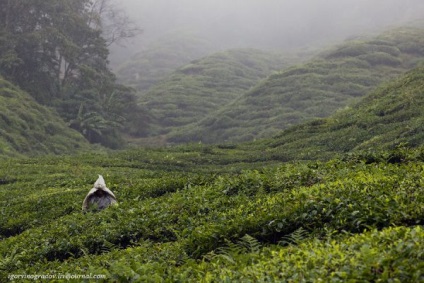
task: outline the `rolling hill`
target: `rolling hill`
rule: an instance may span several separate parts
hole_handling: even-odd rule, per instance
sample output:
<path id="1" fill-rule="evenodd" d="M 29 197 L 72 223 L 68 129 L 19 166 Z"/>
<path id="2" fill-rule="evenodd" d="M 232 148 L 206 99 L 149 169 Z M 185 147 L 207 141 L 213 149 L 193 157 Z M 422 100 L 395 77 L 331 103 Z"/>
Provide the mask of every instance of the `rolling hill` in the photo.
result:
<path id="1" fill-rule="evenodd" d="M 153 121 L 151 125 L 150 135 L 165 134 L 171 130 L 200 120 L 210 113 L 228 104 L 245 92 L 259 81 L 274 71 L 280 69 L 289 64 L 281 55 L 250 49 L 236 49 L 217 53 L 194 61 L 180 68 L 164 79 L 159 82 L 146 93 L 140 96 L 140 103 L 144 109 L 148 109 Z"/>
<path id="2" fill-rule="evenodd" d="M 124 62 L 117 67 L 116 74 L 120 82 L 137 90 L 139 94 L 146 92 L 152 86 L 180 67 L 188 63 L 193 60 L 198 59 L 216 50 L 213 44 L 207 40 L 188 32 L 178 32 L 174 34 L 170 34 L 150 43 L 145 49 L 137 53 L 129 60 Z"/>
<path id="3" fill-rule="evenodd" d="M 0 156 L 16 156 L 22 154 L 28 155 L 41 154 L 69 154 L 88 147 L 88 142 L 77 132 L 69 128 L 56 112 L 50 109 L 37 103 L 30 95 L 0 77 Z"/>
<path id="4" fill-rule="evenodd" d="M 287 129 L 271 139 L 251 143 L 262 149 L 264 158 L 284 160 L 330 158 L 338 154 L 343 154 L 351 152 L 367 152 L 372 155 L 375 151 L 384 150 L 392 150 L 398 147 L 421 147 L 424 143 L 424 96 L 424 68 L 420 67 L 409 72 L 400 78 L 389 83 L 384 84 L 352 106 L 344 108 L 327 118 L 318 119 Z"/>
<path id="5" fill-rule="evenodd" d="M 269 137 L 288 127 L 316 118 L 328 116 L 336 111 L 368 93 L 381 83 L 393 79 L 422 62 L 424 54 L 424 30 L 416 27 L 406 27 L 390 30 L 374 38 L 356 38 L 330 50 L 325 51 L 309 62 L 283 70 L 269 77 L 244 94 L 203 119 L 182 129 L 174 130 L 168 137 L 168 141 L 177 143 L 184 142 L 198 142 L 213 143 L 247 141 L 264 137 Z"/>

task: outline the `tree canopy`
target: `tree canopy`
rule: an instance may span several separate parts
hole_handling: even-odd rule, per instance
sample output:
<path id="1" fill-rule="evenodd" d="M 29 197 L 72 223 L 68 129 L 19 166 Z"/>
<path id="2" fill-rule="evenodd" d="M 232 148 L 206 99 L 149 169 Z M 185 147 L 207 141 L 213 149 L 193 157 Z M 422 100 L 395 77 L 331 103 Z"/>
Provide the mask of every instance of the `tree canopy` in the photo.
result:
<path id="1" fill-rule="evenodd" d="M 116 22 L 116 29 L 112 31 L 113 19 L 107 23 L 107 30 L 103 30 L 106 0 L 9 0 L 0 2 L 0 74 L 31 94 L 40 103 L 54 107 L 71 126 L 81 132 L 90 142 L 99 142 L 105 145 L 115 147 L 119 145 L 119 130 L 131 128 L 130 121 L 140 124 L 140 115 L 136 105 L 133 91 L 117 83 L 114 75 L 110 70 L 108 64 L 108 44 L 119 37 L 132 36 L 136 29 L 130 27 L 129 32 L 125 33 L 125 27 L 122 22 Z M 115 32 L 108 35 L 104 32 Z"/>

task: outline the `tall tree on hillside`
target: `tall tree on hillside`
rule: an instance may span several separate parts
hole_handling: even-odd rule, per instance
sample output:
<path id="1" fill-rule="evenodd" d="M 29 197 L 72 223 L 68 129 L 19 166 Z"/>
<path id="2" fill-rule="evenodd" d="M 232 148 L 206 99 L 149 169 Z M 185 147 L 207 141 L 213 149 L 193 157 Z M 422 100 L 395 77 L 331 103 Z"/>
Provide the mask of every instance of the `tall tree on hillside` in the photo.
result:
<path id="1" fill-rule="evenodd" d="M 135 36 L 142 31 L 126 14 L 123 10 L 118 8 L 111 0 L 95 0 L 92 4 L 91 9 L 93 14 L 100 16 L 96 22 L 95 20 L 95 24 L 97 28 L 102 30 L 102 34 L 106 41 L 107 46 L 110 46 L 112 44 L 119 44 L 127 39 Z"/>
<path id="2" fill-rule="evenodd" d="M 108 44 L 134 35 L 137 30 L 131 26 L 127 26 L 118 19 L 111 17 L 113 9 L 107 0 L 5 0 L 0 2 L 0 74 L 30 93 L 37 101 L 57 108 L 62 117 L 83 133 L 92 142 L 110 143 L 107 137 L 117 138 L 116 131 L 129 121 L 134 119 L 137 111 L 134 107 L 135 97 L 131 90 L 117 84 L 115 76 L 108 68 Z M 89 123 L 85 123 L 85 131 L 74 125 L 82 116 L 98 117 Z M 114 104 L 105 105 L 105 100 L 98 97 L 113 97 Z M 92 125 L 93 129 L 87 130 L 88 125 Z M 104 29 L 106 21 L 109 27 Z M 131 111 L 127 108 L 132 107 Z"/>

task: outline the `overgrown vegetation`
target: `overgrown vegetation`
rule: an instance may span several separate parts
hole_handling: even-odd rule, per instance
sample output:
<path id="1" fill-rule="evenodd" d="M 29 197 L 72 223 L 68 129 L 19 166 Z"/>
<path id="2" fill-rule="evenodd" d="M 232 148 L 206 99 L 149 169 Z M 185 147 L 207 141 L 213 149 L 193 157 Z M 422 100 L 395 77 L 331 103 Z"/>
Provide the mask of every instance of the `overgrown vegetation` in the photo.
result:
<path id="1" fill-rule="evenodd" d="M 247 141 L 263 137 L 269 137 L 289 127 L 305 121 L 326 117 L 343 107 L 362 97 L 382 83 L 391 80 L 422 62 L 424 41 L 424 29 L 411 27 L 390 30 L 374 38 L 352 40 L 334 49 L 324 52 L 308 63 L 285 69 L 278 73 L 272 75 L 242 96 L 202 120 L 183 129 L 176 131 L 169 135 L 169 140 L 173 142 L 186 142 L 190 141 L 212 143 Z"/>
<path id="2" fill-rule="evenodd" d="M 122 142 L 121 134 L 134 124 L 138 126 L 143 121 L 143 117 L 139 115 L 133 91 L 127 87 L 117 84 L 114 74 L 109 70 L 107 44 L 121 37 L 130 36 L 134 28 L 115 21 L 123 18 L 115 16 L 112 20 L 106 19 L 111 7 L 108 0 L 59 0 L 33 1 L 17 0 L 15 1 L 1 1 L 0 6 L 0 75 L 27 92 L 40 103 L 55 108 L 61 117 L 93 143 L 99 143 L 116 149 Z M 110 30 L 105 27 L 105 20 L 114 27 Z"/>

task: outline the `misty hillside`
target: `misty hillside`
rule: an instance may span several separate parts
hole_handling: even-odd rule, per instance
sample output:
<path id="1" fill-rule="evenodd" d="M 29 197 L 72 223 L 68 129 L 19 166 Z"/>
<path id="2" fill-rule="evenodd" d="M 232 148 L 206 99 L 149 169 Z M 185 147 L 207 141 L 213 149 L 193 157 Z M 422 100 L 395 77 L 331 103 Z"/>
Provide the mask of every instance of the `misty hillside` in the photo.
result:
<path id="1" fill-rule="evenodd" d="M 283 159 L 303 159 L 332 158 L 337 154 L 362 150 L 374 151 L 380 149 L 392 149 L 400 145 L 406 145 L 410 147 L 418 147 L 424 143 L 424 88 L 424 68 L 420 67 L 409 72 L 397 80 L 383 85 L 362 99 L 357 104 L 339 111 L 328 118 L 318 119 L 301 125 L 295 126 L 282 132 L 277 136 L 267 141 L 258 141 L 262 148 L 266 148 L 267 156 Z"/>
<path id="2" fill-rule="evenodd" d="M 288 65 L 289 60 L 278 54 L 269 53 L 253 49 L 237 49 L 217 53 L 194 61 L 187 65 L 183 66 L 166 78 L 159 82 L 146 93 L 140 97 L 140 102 L 144 108 L 148 110 L 154 121 L 151 126 L 150 134 L 163 134 L 171 130 L 200 120 L 210 113 L 226 105 L 245 92 L 272 72 Z"/>
<path id="3" fill-rule="evenodd" d="M 174 131 L 169 137 L 169 141 L 176 142 L 202 141 L 208 143 L 247 141 L 256 138 L 269 137 L 288 127 L 319 117 L 325 117 L 369 92 L 381 83 L 394 78 L 417 65 L 421 61 L 424 54 L 424 29 L 412 28 L 400 28 L 388 31 L 374 38 L 358 38 L 347 42 L 333 49 L 324 52 L 308 63 L 289 68 L 272 75 L 242 96 L 213 114 L 195 124 L 188 126 L 180 131 Z"/>
<path id="4" fill-rule="evenodd" d="M 174 71 L 179 67 L 183 66 L 191 61 L 205 56 L 213 50 L 213 43 L 199 37 L 193 34 L 185 32 L 179 32 L 164 36 L 150 44 L 143 50 L 139 51 L 128 60 L 120 64 L 117 69 L 116 74 L 120 81 L 126 85 L 135 88 L 140 93 L 146 92 L 150 87 Z"/>
<path id="5" fill-rule="evenodd" d="M 69 128 L 57 114 L 48 108 L 37 103 L 31 96 L 0 77 L 0 156 L 16 156 L 20 154 L 32 155 L 37 154 L 56 153 L 54 154 L 74 153 L 80 149 L 88 147 L 88 142 L 77 132 Z"/>

